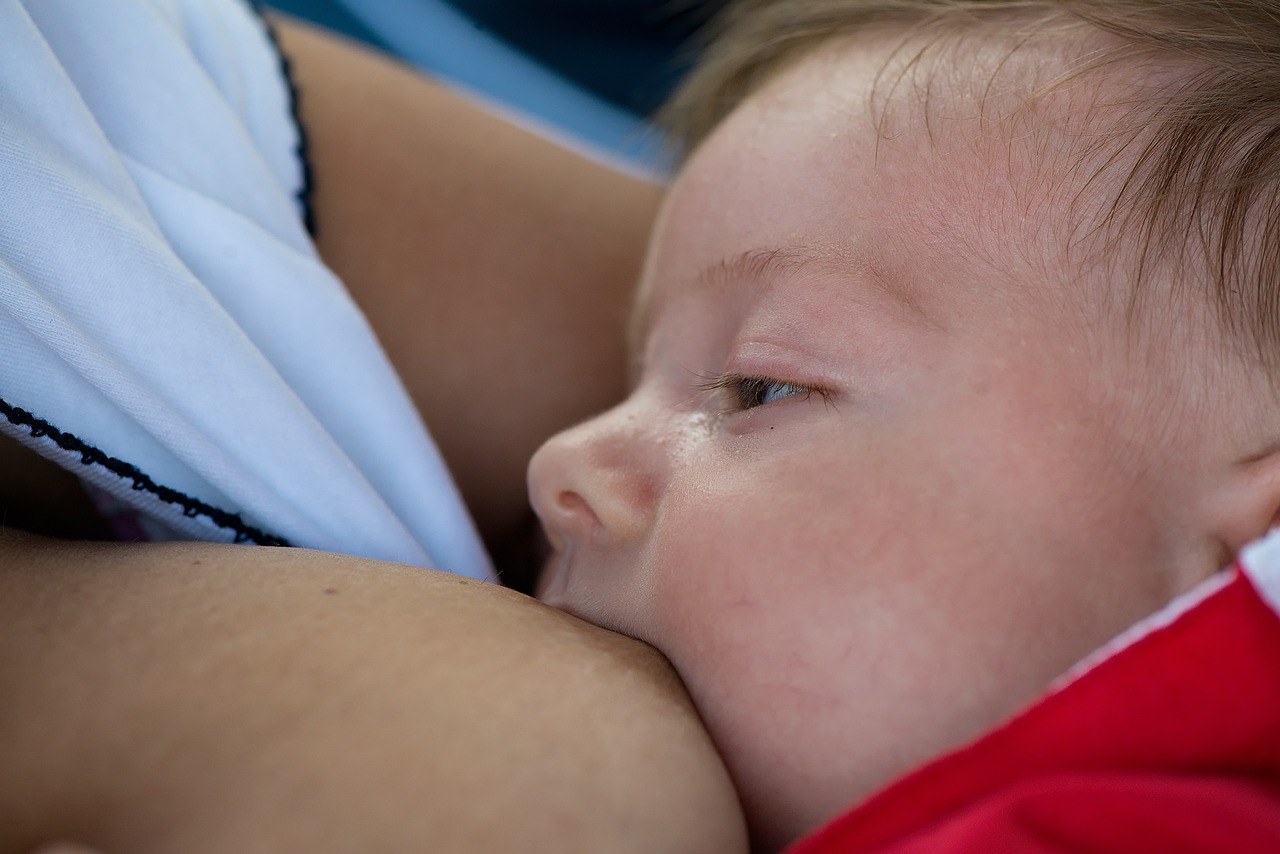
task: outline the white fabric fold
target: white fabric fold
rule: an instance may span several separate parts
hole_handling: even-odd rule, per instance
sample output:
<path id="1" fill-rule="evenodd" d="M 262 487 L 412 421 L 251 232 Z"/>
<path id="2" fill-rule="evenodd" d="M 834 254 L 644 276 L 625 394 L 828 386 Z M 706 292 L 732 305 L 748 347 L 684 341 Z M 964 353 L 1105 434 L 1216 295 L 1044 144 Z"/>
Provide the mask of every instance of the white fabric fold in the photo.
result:
<path id="1" fill-rule="evenodd" d="M 0 399 L 9 415 L 0 418 L 0 428 L 161 525 L 174 537 L 245 541 L 246 528 L 302 546 L 491 577 L 490 566 L 452 480 L 425 427 L 361 313 L 315 252 L 298 208 L 305 177 L 288 85 L 264 23 L 242 0 L 0 0 Z"/>

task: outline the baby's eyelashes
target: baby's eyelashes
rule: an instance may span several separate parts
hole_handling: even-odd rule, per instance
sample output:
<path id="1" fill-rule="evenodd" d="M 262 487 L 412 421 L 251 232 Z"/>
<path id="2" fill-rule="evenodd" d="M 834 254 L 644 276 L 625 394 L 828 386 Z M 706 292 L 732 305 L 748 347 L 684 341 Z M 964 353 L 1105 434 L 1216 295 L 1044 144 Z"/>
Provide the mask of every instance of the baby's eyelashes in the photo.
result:
<path id="1" fill-rule="evenodd" d="M 792 398 L 810 400 L 815 394 L 827 397 L 826 392 L 821 389 L 805 384 L 779 380 L 761 376 L 751 376 L 734 373 L 725 373 L 710 378 L 699 384 L 698 390 L 721 395 L 727 404 L 725 412 L 746 411 L 780 402 Z"/>

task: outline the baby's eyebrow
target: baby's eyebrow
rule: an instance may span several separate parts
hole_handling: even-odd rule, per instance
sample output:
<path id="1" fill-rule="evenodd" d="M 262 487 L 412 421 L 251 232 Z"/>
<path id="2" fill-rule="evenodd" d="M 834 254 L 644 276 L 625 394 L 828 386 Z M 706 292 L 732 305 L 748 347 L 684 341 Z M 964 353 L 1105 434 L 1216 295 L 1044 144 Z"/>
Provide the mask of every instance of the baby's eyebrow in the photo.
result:
<path id="1" fill-rule="evenodd" d="M 814 258 L 791 248 L 749 250 L 711 264 L 701 269 L 692 280 L 689 291 L 694 294 L 710 289 L 725 288 L 735 283 L 768 281 L 783 271 L 794 271 Z M 642 361 L 643 349 L 654 320 L 653 303 L 651 289 L 639 288 L 635 295 L 627 326 L 627 346 L 631 371 L 635 373 Z"/>
<path id="2" fill-rule="evenodd" d="M 902 309 L 906 315 L 933 325 L 938 325 L 925 309 L 919 289 L 904 278 L 890 272 L 887 266 L 870 253 L 836 245 L 819 247 L 797 246 L 749 250 L 711 264 L 699 271 L 690 284 L 690 293 L 740 286 L 768 288 L 786 275 L 817 266 L 829 271 L 857 277 Z M 653 322 L 652 295 L 639 288 L 636 294 L 627 329 L 628 348 L 633 368 L 639 365 L 643 346 Z"/>

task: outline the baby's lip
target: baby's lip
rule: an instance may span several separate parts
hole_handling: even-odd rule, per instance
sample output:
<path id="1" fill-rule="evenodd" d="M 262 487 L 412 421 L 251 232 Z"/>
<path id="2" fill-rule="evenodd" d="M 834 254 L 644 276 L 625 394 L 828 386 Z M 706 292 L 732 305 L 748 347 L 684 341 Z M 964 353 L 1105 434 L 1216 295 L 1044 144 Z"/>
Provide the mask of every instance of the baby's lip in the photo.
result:
<path id="1" fill-rule="evenodd" d="M 563 600 L 567 587 L 572 549 L 572 542 L 565 541 L 557 543 L 543 531 L 539 539 L 539 553 L 542 558 L 541 567 L 535 587 L 535 597 L 554 607 L 558 607 L 557 600 Z"/>

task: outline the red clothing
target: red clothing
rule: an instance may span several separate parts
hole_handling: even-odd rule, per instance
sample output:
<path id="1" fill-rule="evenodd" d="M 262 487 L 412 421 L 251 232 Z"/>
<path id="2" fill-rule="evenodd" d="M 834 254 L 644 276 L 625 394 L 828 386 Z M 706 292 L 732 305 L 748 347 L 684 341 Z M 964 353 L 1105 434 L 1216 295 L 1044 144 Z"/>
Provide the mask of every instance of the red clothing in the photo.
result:
<path id="1" fill-rule="evenodd" d="M 1280 540 L 1275 536 L 1248 551 L 1233 571 L 1135 628 L 1116 651 L 1100 652 L 1098 661 L 1006 724 L 966 747 L 917 770 L 792 847 L 787 854 L 833 854 L 837 852 L 1137 851 L 1280 852 Z"/>

